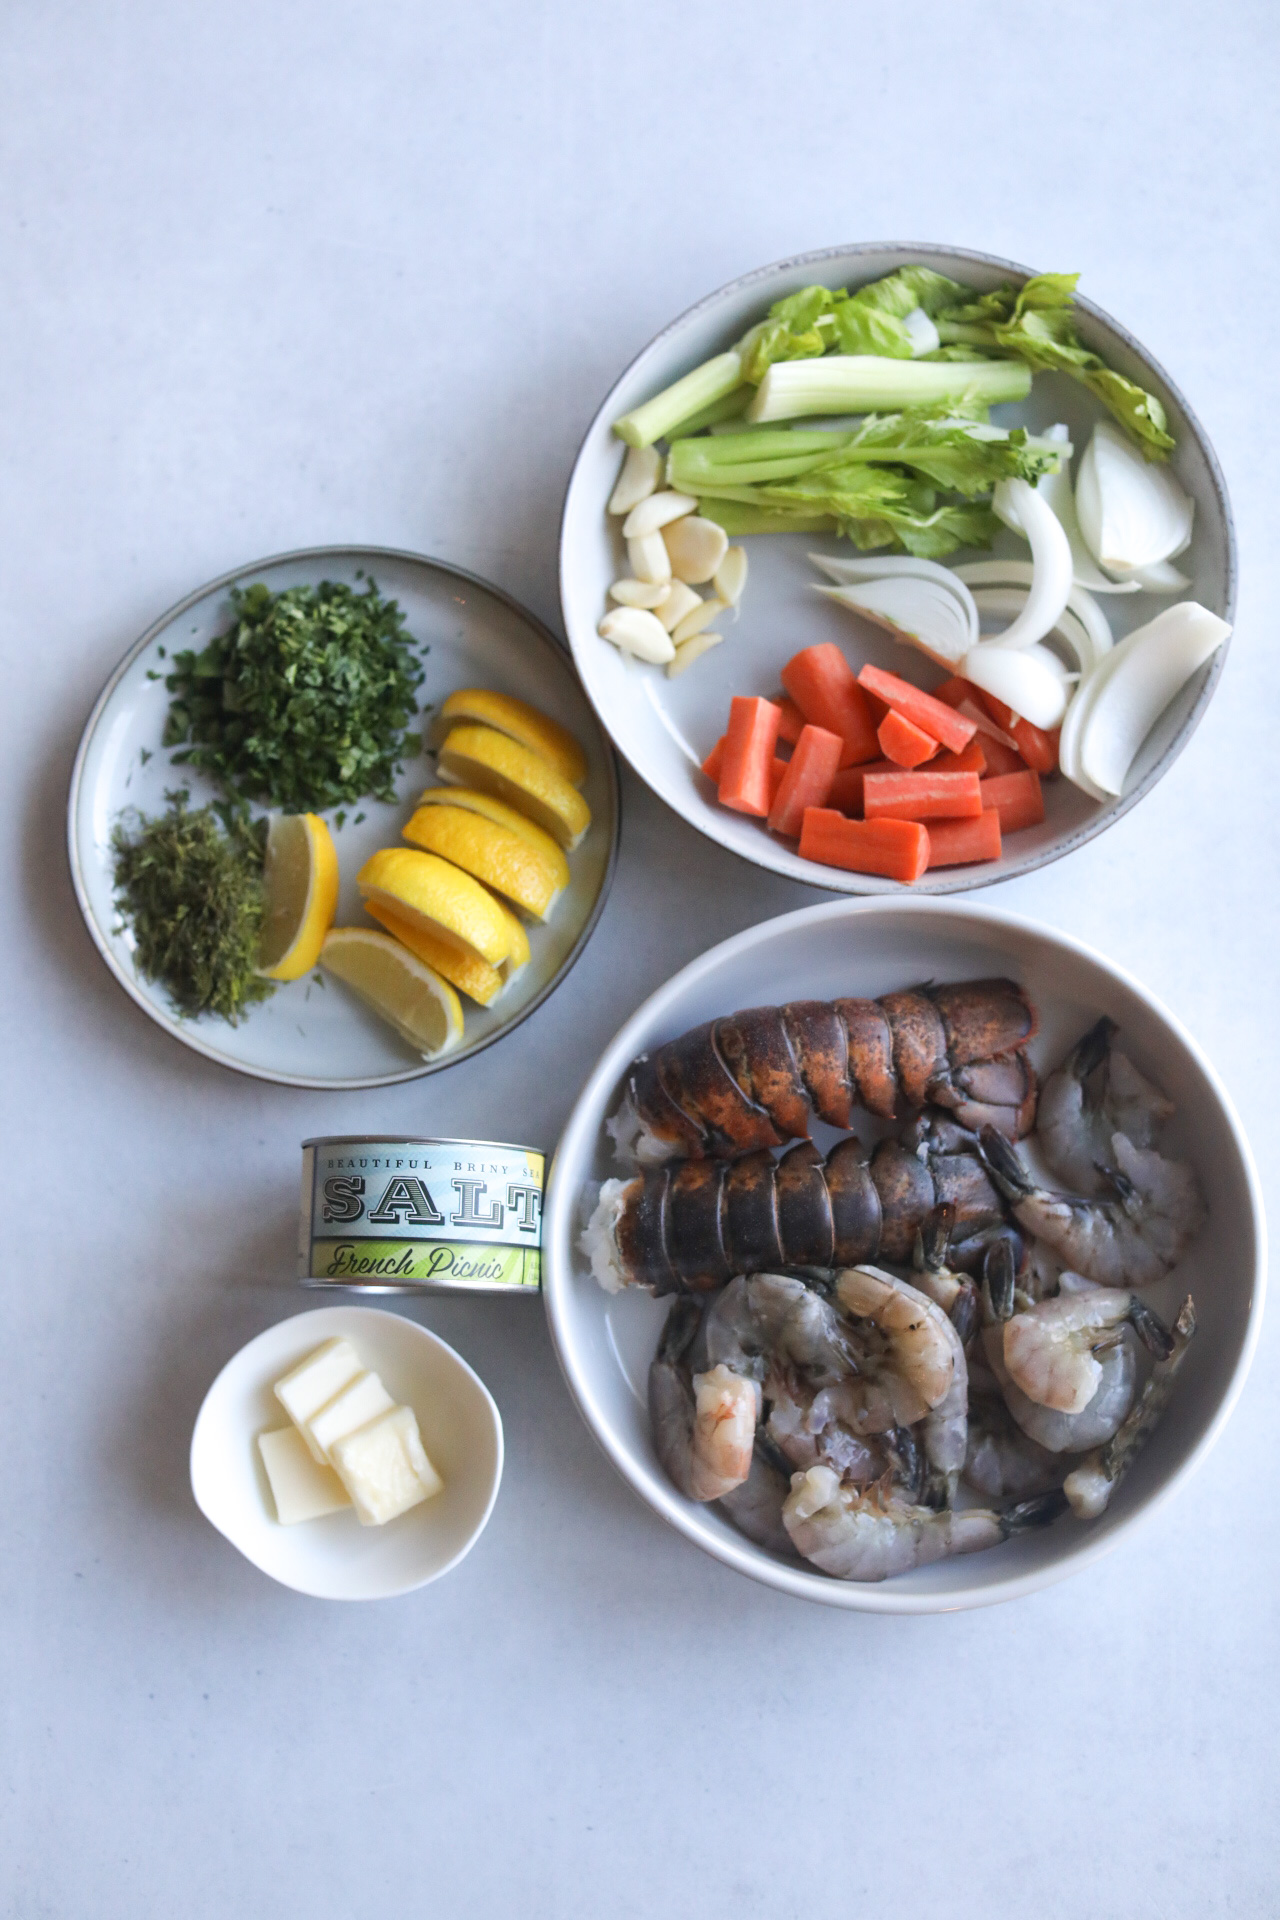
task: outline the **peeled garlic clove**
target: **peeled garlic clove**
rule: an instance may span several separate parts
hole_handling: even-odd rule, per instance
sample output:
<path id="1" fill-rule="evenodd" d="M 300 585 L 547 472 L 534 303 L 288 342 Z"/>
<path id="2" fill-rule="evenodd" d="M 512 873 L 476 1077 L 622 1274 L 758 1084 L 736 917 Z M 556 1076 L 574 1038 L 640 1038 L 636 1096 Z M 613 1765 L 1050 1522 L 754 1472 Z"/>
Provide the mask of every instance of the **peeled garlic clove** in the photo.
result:
<path id="1" fill-rule="evenodd" d="M 672 565 L 662 532 L 654 532 L 639 539 L 627 540 L 628 560 L 634 576 L 645 583 L 656 584 L 669 582 L 672 574 Z"/>
<path id="2" fill-rule="evenodd" d="M 681 646 L 708 628 L 719 614 L 726 611 L 725 603 L 713 597 L 701 601 L 674 629 L 671 636 L 676 646 Z"/>
<path id="3" fill-rule="evenodd" d="M 745 588 L 748 570 L 748 558 L 744 547 L 729 546 L 712 580 L 717 596 L 729 606 L 737 606 Z"/>
<path id="4" fill-rule="evenodd" d="M 694 610 L 702 604 L 701 597 L 682 581 L 672 580 L 668 585 L 667 597 L 656 611 L 663 626 L 670 633 Z"/>
<path id="5" fill-rule="evenodd" d="M 728 537 L 718 525 L 698 515 L 689 515 L 675 521 L 664 528 L 661 536 L 668 552 L 670 571 L 679 579 L 693 586 L 711 581 L 728 551 Z"/>
<path id="6" fill-rule="evenodd" d="M 1007 706 L 1016 714 L 1042 729 L 1050 730 L 1060 723 L 1066 711 L 1070 689 L 1043 661 L 1028 656 L 1026 649 L 1007 648 L 995 643 L 984 643 L 970 650 L 959 669 L 963 677 Z"/>
<path id="7" fill-rule="evenodd" d="M 650 663 L 664 665 L 674 658 L 675 648 L 671 638 L 653 613 L 643 609 L 623 606 L 607 614 L 599 623 L 598 634 L 620 649 Z"/>
<path id="8" fill-rule="evenodd" d="M 697 504 L 696 497 L 671 490 L 666 490 L 650 495 L 633 509 L 624 522 L 622 533 L 626 539 L 641 539 L 695 511 Z"/>
<path id="9" fill-rule="evenodd" d="M 619 604 L 655 611 L 664 606 L 672 591 L 672 582 L 648 582 L 635 579 L 619 579 L 609 587 L 609 597 Z"/>
<path id="10" fill-rule="evenodd" d="M 657 489 L 662 477 L 662 457 L 653 446 L 629 449 L 606 511 L 611 515 L 625 515 Z"/>
<path id="11" fill-rule="evenodd" d="M 725 636 L 709 630 L 700 633 L 682 644 L 677 650 L 674 660 L 668 663 L 665 670 L 668 678 L 678 677 L 703 654 L 721 643 Z"/>

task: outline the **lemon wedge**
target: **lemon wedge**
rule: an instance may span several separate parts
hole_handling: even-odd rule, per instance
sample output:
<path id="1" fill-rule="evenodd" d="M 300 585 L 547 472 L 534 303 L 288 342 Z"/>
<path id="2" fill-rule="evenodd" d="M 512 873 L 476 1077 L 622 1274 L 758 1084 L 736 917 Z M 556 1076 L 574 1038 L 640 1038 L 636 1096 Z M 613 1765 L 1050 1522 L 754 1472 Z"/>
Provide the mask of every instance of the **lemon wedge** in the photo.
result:
<path id="1" fill-rule="evenodd" d="M 264 871 L 265 911 L 261 935 L 259 972 L 277 981 L 295 981 L 315 966 L 336 911 L 340 875 L 336 850 L 326 823 L 314 813 L 274 815 L 269 822 Z"/>
<path id="2" fill-rule="evenodd" d="M 402 830 L 403 837 L 415 846 L 448 859 L 538 919 L 546 919 L 560 892 L 555 871 L 528 842 L 507 828 L 462 808 L 433 805 L 419 808 Z"/>
<path id="3" fill-rule="evenodd" d="M 482 789 L 529 815 L 566 849 L 577 846 L 592 821 L 589 808 L 577 790 L 543 758 L 510 737 L 487 726 L 466 724 L 452 728 L 439 751 L 438 764 L 442 774 L 466 787 Z"/>
<path id="4" fill-rule="evenodd" d="M 503 975 L 477 954 L 466 956 L 435 934 L 409 920 L 379 900 L 365 899 L 365 910 L 384 928 L 456 988 L 481 1005 L 490 1005 L 501 992 L 506 983 Z"/>
<path id="5" fill-rule="evenodd" d="M 426 852 L 395 848 L 379 850 L 365 864 L 357 877 L 362 896 L 384 905 L 455 947 L 464 957 L 477 954 L 492 966 L 498 966 L 511 952 L 509 916 L 479 882 L 442 858 Z"/>
<path id="6" fill-rule="evenodd" d="M 419 808 L 433 805 L 466 809 L 509 829 L 539 851 L 555 872 L 557 887 L 562 890 L 569 885 L 570 873 L 568 862 L 558 842 L 523 813 L 491 794 L 454 785 L 427 788 L 420 796 L 417 804 Z"/>
<path id="7" fill-rule="evenodd" d="M 445 722 L 477 721 L 510 737 L 545 760 L 575 788 L 581 786 L 588 770 L 585 754 L 572 734 L 555 721 L 517 698 L 485 689 L 464 689 L 449 695 L 439 711 Z"/>
<path id="8" fill-rule="evenodd" d="M 531 953 L 528 937 L 524 927 L 518 916 L 499 900 L 494 901 L 504 918 L 510 942 L 509 952 L 504 965 L 504 972 L 508 980 L 530 961 Z"/>
<path id="9" fill-rule="evenodd" d="M 385 933 L 357 927 L 333 928 L 322 943 L 320 965 L 348 985 L 370 1008 L 390 1024 L 412 1049 L 430 1058 L 455 1045 L 463 1034 L 463 1012 L 454 988 L 407 947 Z"/>

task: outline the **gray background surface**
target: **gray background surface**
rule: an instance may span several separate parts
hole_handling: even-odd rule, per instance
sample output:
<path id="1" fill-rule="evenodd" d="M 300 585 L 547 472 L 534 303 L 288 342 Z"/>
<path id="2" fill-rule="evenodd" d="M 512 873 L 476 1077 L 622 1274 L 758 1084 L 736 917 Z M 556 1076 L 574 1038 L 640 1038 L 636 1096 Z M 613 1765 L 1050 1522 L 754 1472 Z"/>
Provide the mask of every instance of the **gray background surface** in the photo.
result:
<path id="1" fill-rule="evenodd" d="M 5 663 L 5 1166 L 26 1168 L 4 1245 L 3 1908 L 16 1916 L 463 1914 L 1005 1915 L 1193 1916 L 1273 1913 L 1277 1542 L 1274 1320 L 1235 1420 L 1197 1479 L 1103 1565 L 1012 1608 L 914 1621 L 853 1618 L 793 1603 L 733 1576 L 670 1533 L 615 1479 L 566 1397 L 537 1303 L 441 1303 L 414 1309 L 479 1368 L 507 1419 L 507 1480 L 489 1531 L 462 1570 L 432 1590 L 386 1606 L 325 1607 L 271 1586 L 202 1522 L 186 1485 L 188 1431 L 208 1381 L 244 1339 L 301 1304 L 289 1285 L 299 1140 L 318 1131 L 497 1133 L 550 1147 L 597 1050 L 642 996 L 712 941 L 819 895 L 750 871 L 679 825 L 628 776 L 621 868 L 603 923 L 572 979 L 511 1045 L 426 1082 L 366 1096 L 308 1095 L 233 1078 L 168 1041 L 116 989 L 78 921 L 62 853 L 65 788 L 82 719 L 120 653 L 162 608 L 222 569 L 292 546 L 367 540 L 430 552 L 486 574 L 554 623 L 558 501 L 580 433 L 614 374 L 667 318 L 740 271 L 811 246 L 907 236 L 1068 268 L 1173 371 L 1216 444 L 1235 497 L 1243 562 L 1237 639 L 1221 691 L 1193 744 L 1152 798 L 1072 860 L 986 896 L 1091 940 L 1162 996 L 1209 1050 L 1237 1101 L 1274 1194 L 1277 693 L 1276 14 L 1267 5 L 964 5 L 948 8 L 549 5 L 17 3 L 0 20 L 0 625 Z"/>

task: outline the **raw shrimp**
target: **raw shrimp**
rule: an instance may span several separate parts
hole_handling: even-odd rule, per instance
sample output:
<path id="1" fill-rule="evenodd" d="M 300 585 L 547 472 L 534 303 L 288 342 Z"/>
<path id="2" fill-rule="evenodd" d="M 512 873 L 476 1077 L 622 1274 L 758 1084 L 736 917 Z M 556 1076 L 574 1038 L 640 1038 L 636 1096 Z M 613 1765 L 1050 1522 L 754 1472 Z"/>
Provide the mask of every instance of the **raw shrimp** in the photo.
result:
<path id="1" fill-rule="evenodd" d="M 953 1206 L 945 1205 L 934 1209 L 917 1233 L 913 1259 L 915 1285 L 946 1312 L 957 1332 L 962 1346 L 966 1348 L 981 1321 L 981 1303 L 979 1290 L 968 1276 L 953 1270 L 947 1263 L 955 1215 Z"/>
<path id="2" fill-rule="evenodd" d="M 801 1369 L 814 1387 L 836 1382 L 854 1372 L 856 1361 L 849 1331 L 830 1302 L 800 1279 L 780 1274 L 758 1274 L 734 1279 L 716 1295 L 707 1310 L 703 1331 L 708 1362 L 763 1382 L 772 1367 L 782 1364 Z"/>
<path id="3" fill-rule="evenodd" d="M 649 1374 L 649 1409 L 655 1447 L 666 1473 L 681 1492 L 697 1502 L 719 1499 L 746 1481 L 751 1471 L 756 1427 L 760 1412 L 760 1389 L 756 1382 L 720 1364 L 700 1373 L 690 1373 L 689 1352 L 700 1332 L 701 1311 L 695 1302 L 680 1300 L 673 1305 Z"/>
<path id="4" fill-rule="evenodd" d="M 1122 1133 L 1112 1136 L 1117 1165 L 1106 1173 L 1116 1198 L 1105 1200 L 1059 1195 L 1038 1187 L 1009 1142 L 994 1128 L 984 1128 L 979 1136 L 991 1175 L 1009 1198 L 1017 1222 L 1044 1242 L 1073 1270 L 1102 1286 L 1128 1289 L 1146 1286 L 1163 1277 L 1176 1264 L 1204 1222 L 1206 1212 L 1194 1171 L 1187 1165 L 1134 1146 Z"/>
<path id="5" fill-rule="evenodd" d="M 917 1287 L 873 1267 L 854 1267 L 836 1275 L 835 1295 L 844 1312 L 870 1324 L 876 1337 L 873 1342 L 861 1326 L 854 1331 L 861 1349 L 860 1378 L 842 1388 L 846 1398 L 852 1391 L 862 1394 L 869 1412 L 879 1394 L 889 1402 L 897 1417 L 893 1424 L 910 1427 L 922 1421 L 922 1438 L 929 1465 L 953 1482 L 964 1463 L 967 1434 L 968 1372 L 963 1345 L 947 1314 Z M 855 1432 L 875 1430 L 848 1420 Z"/>
<path id="6" fill-rule="evenodd" d="M 1044 1495 L 1001 1514 L 982 1509 L 938 1512 L 922 1506 L 895 1501 L 880 1485 L 865 1491 L 842 1484 L 833 1470 L 821 1465 L 795 1475 L 781 1515 L 788 1534 L 802 1556 L 828 1573 L 846 1580 L 873 1582 L 955 1555 L 982 1550 L 1030 1528 L 1047 1524 L 1066 1508 L 1061 1493 Z"/>
<path id="7" fill-rule="evenodd" d="M 1160 1358 L 1167 1358 L 1173 1346 L 1168 1331 L 1153 1311 L 1130 1292 L 1090 1286 L 1082 1290 L 1066 1290 L 1008 1318 L 1003 1327 L 1002 1352 L 1005 1368 L 1016 1385 L 1039 1405 L 1071 1415 L 1080 1414 L 1096 1397 L 1104 1374 L 1095 1353 L 1114 1344 L 1117 1330 L 1130 1323 L 1148 1348 Z"/>
<path id="8" fill-rule="evenodd" d="M 969 1434 L 963 1476 L 967 1484 L 990 1500 L 1024 1499 L 1060 1486 L 1066 1462 L 1030 1438 L 1015 1423 L 1003 1399 L 984 1396 L 970 1401 Z"/>
<path id="9" fill-rule="evenodd" d="M 848 1129 L 856 1106 L 890 1119 L 933 1102 L 953 1109 L 972 1125 L 997 1124 L 1020 1138 L 1034 1120 L 1036 1081 L 1021 1048 L 1036 1033 L 1037 1017 L 1021 987 L 1009 979 L 990 979 L 945 986 L 925 986 L 871 1000 L 808 1001 L 745 1010 L 694 1028 L 634 1063 L 622 1108 L 608 1124 L 621 1158 L 649 1164 L 675 1157 L 733 1157 L 809 1135 L 811 1111 L 833 1126 Z"/>
<path id="10" fill-rule="evenodd" d="M 1140 1396 L 1107 1445 L 1080 1463 L 1067 1477 L 1062 1486 L 1076 1518 L 1093 1519 L 1104 1511 L 1113 1491 L 1158 1422 L 1169 1399 L 1173 1384 L 1197 1328 L 1193 1299 L 1188 1295 L 1174 1324 L 1172 1349 L 1167 1357 L 1157 1362 Z"/>
<path id="11" fill-rule="evenodd" d="M 757 1545 L 771 1552 L 790 1557 L 794 1551 L 782 1519 L 783 1505 L 789 1489 L 788 1472 L 766 1440 L 757 1434 L 750 1470 L 744 1482 L 720 1497 L 719 1504 L 737 1528 Z"/>
<path id="12" fill-rule="evenodd" d="M 1134 1148 L 1152 1148 L 1157 1126 L 1176 1111 L 1160 1090 L 1145 1079 L 1124 1053 L 1112 1046 L 1116 1024 L 1105 1016 L 1081 1038 L 1058 1070 L 1047 1078 L 1040 1095 L 1036 1128 L 1037 1143 L 1049 1169 L 1076 1193 L 1092 1197 L 1109 1191 L 1108 1169 L 1115 1164 L 1113 1135 L 1122 1133 Z M 1102 1085 L 1088 1084 L 1098 1075 Z"/>

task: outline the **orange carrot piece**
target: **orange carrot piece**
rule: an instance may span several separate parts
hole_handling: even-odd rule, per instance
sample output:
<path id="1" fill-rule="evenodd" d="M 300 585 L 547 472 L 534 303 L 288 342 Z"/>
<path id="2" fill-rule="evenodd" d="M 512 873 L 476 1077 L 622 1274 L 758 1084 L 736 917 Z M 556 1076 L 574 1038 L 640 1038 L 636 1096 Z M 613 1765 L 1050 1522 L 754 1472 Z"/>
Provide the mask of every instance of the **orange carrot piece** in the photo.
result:
<path id="1" fill-rule="evenodd" d="M 957 752 L 966 746 L 976 730 L 974 723 L 957 714 L 952 707 L 894 675 L 867 663 L 859 672 L 858 682 L 865 690 L 885 700 L 894 711 L 939 741 L 942 746 Z"/>
<path id="2" fill-rule="evenodd" d="M 758 697 L 735 696 L 732 700 L 718 791 L 719 802 L 733 810 L 759 817 L 768 816 L 771 800 L 771 772 L 781 714 L 769 700 Z"/>
<path id="3" fill-rule="evenodd" d="M 1011 708 L 979 689 L 977 697 L 992 719 L 1010 735 L 1027 765 L 1039 774 L 1057 771 L 1060 728 L 1048 731 L 1039 728 L 1015 713 Z"/>
<path id="4" fill-rule="evenodd" d="M 977 818 L 936 822 L 930 825 L 930 868 L 977 863 L 999 859 L 1002 851 L 1001 821 L 997 809 L 991 808 L 983 811 Z"/>
<path id="5" fill-rule="evenodd" d="M 789 768 L 790 762 L 783 759 L 775 754 L 770 769 L 770 805 L 771 809 L 776 799 L 782 782 Z"/>
<path id="6" fill-rule="evenodd" d="M 768 818 L 769 829 L 791 839 L 799 836 L 806 808 L 825 808 L 832 781 L 836 775 L 844 743 L 840 736 L 807 723 L 801 732 L 785 774 L 773 798 Z"/>
<path id="7" fill-rule="evenodd" d="M 1043 822 L 1045 814 L 1040 778 L 1034 770 L 1025 770 L 980 781 L 983 810 L 994 810 L 998 813 L 1003 833 L 1011 833 Z"/>
<path id="8" fill-rule="evenodd" d="M 779 740 L 791 746 L 796 744 L 806 723 L 804 716 L 789 695 L 773 696 L 773 704 L 778 706 L 782 716 L 779 729 Z"/>
<path id="9" fill-rule="evenodd" d="M 726 735 L 721 735 L 706 758 L 701 764 L 701 770 L 708 779 L 718 786 L 722 769 L 726 739 Z"/>
<path id="10" fill-rule="evenodd" d="M 986 776 L 997 777 L 1027 771 L 1026 764 L 1020 755 L 1002 741 L 985 735 L 981 735 L 983 752 L 987 763 Z"/>
<path id="11" fill-rule="evenodd" d="M 958 709 L 962 701 L 972 696 L 976 690 L 971 683 L 959 676 L 951 676 L 940 685 L 932 689 L 932 697 L 940 701 L 954 709 Z"/>
<path id="12" fill-rule="evenodd" d="M 844 767 L 879 758 L 879 748 L 865 695 L 840 648 L 830 642 L 805 648 L 788 661 L 781 674 L 782 682 L 807 722 L 839 735 L 844 743 L 840 764 Z"/>
<path id="13" fill-rule="evenodd" d="M 800 856 L 822 864 L 856 872 L 876 874 L 910 884 L 920 878 L 930 862 L 930 832 L 920 824 L 903 820 L 853 821 L 832 809 L 810 808 L 804 813 L 799 846 Z"/>
<path id="14" fill-rule="evenodd" d="M 924 820 L 976 817 L 983 810 L 978 776 L 971 772 L 937 774 L 926 770 L 921 772 L 903 772 L 868 774 L 864 780 L 864 816 L 869 820 L 886 818 Z"/>
<path id="15" fill-rule="evenodd" d="M 877 736 L 883 755 L 897 766 L 908 769 L 917 768 L 938 752 L 938 743 L 935 738 L 891 708 L 877 730 Z"/>
<path id="16" fill-rule="evenodd" d="M 942 750 L 930 761 L 928 771 L 933 772 L 976 772 L 981 779 L 988 770 L 985 748 L 975 733 L 974 739 L 959 753 Z"/>
<path id="17" fill-rule="evenodd" d="M 860 817 L 863 809 L 865 775 L 875 772 L 895 772 L 900 771 L 892 761 L 878 760 L 863 765 L 838 771 L 832 782 L 826 805 L 854 817 Z"/>

